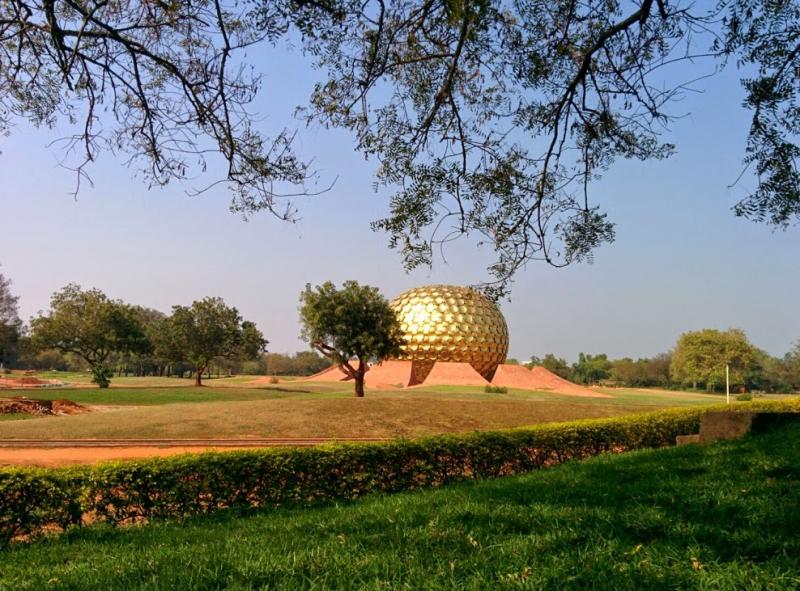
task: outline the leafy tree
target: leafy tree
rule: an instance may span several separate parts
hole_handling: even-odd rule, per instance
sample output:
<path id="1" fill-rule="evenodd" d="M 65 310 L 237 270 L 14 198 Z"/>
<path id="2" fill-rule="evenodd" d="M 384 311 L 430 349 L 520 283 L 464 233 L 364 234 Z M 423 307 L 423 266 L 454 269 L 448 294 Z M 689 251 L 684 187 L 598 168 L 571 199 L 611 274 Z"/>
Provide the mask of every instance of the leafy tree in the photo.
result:
<path id="1" fill-rule="evenodd" d="M 664 387 L 670 384 L 669 374 L 670 354 L 662 354 L 651 359 L 641 358 L 635 361 L 629 358 L 623 358 L 612 361 L 609 376 L 617 384 L 630 387 L 648 387 L 657 386 Z"/>
<path id="2" fill-rule="evenodd" d="M 22 323 L 18 314 L 18 301 L 19 297 L 13 295 L 10 288 L 12 283 L 11 280 L 0 274 L 0 370 L 13 359 L 16 354 L 18 346 L 18 342 L 21 335 Z"/>
<path id="3" fill-rule="evenodd" d="M 156 350 L 158 354 L 175 361 L 187 361 L 193 365 L 196 386 L 202 386 L 202 375 L 213 359 L 218 357 L 242 359 L 256 359 L 265 349 L 267 342 L 261 333 L 251 321 L 243 321 L 236 307 L 227 306 L 221 298 L 209 297 L 193 302 L 191 306 L 174 306 L 170 317 L 163 322 L 163 336 L 156 341 Z"/>
<path id="4" fill-rule="evenodd" d="M 614 239 L 614 225 L 591 197 L 592 183 L 619 158 L 654 159 L 667 157 L 675 150 L 661 135 L 679 112 L 682 96 L 709 73 L 728 65 L 744 71 L 745 105 L 753 113 L 743 163 L 753 171 L 755 189 L 735 207 L 735 214 L 785 227 L 800 219 L 799 131 L 800 5 L 793 1 L 735 0 L 693 4 L 677 0 L 584 0 L 258 0 L 252 4 L 215 1 L 156 3 L 133 0 L 95 2 L 10 0 L 0 4 L 0 133 L 7 131 L 17 117 L 48 126 L 79 119 L 76 134 L 65 142 L 68 151 L 79 147 L 78 177 L 102 149 L 126 152 L 140 163 L 152 182 L 162 184 L 205 170 L 209 145 L 216 147 L 226 165 L 224 178 L 234 191 L 233 208 L 248 214 L 265 208 L 286 219 L 293 216 L 292 206 L 282 207 L 278 187 L 300 185 L 313 172 L 292 153 L 292 131 L 282 130 L 268 138 L 255 129 L 246 108 L 255 100 L 259 81 L 244 64 L 259 59 L 255 44 L 301 45 L 322 75 L 304 112 L 307 119 L 352 131 L 360 151 L 378 161 L 377 183 L 399 189 L 391 198 L 389 215 L 373 226 L 388 233 L 390 246 L 401 250 L 408 268 L 430 263 L 437 244 L 467 233 L 492 243 L 499 257 L 490 268 L 498 294 L 527 260 L 542 259 L 557 266 L 590 259 L 595 248 Z"/>
<path id="5" fill-rule="evenodd" d="M 673 381 L 696 388 L 701 384 L 707 391 L 713 391 L 725 385 L 725 366 L 730 365 L 730 381 L 733 386 L 748 387 L 757 381 L 762 370 L 763 354 L 748 341 L 744 331 L 737 329 L 722 331 L 711 329 L 684 333 L 679 339 L 672 356 L 670 371 Z"/>
<path id="6" fill-rule="evenodd" d="M 755 375 L 751 385 L 753 389 L 767 391 L 767 392 L 790 393 L 797 387 L 798 382 L 797 377 L 792 370 L 789 354 L 782 358 L 774 357 L 763 351 L 759 351 L 759 358 L 758 363 L 760 367 L 760 371 Z"/>
<path id="7" fill-rule="evenodd" d="M 133 308 L 117 300 L 111 300 L 98 289 L 83 290 L 77 284 L 70 284 L 52 295 L 49 312 L 45 315 L 40 315 L 31 321 L 33 345 L 40 350 L 56 349 L 64 353 L 74 353 L 88 364 L 93 376 L 92 381 L 102 388 L 108 387 L 113 373 L 107 363 L 112 353 L 133 353 L 147 350 L 149 344 L 139 319 Z"/>
<path id="8" fill-rule="evenodd" d="M 559 376 L 565 379 L 570 379 L 571 370 L 565 359 L 556 357 L 553 353 L 548 353 L 541 359 L 535 356 L 531 358 L 531 361 L 527 365 L 530 367 L 537 366 L 541 366 Z"/>
<path id="9" fill-rule="evenodd" d="M 355 397 L 364 397 L 364 378 L 369 362 L 376 362 L 400 354 L 403 340 L 399 322 L 387 301 L 379 292 L 377 288 L 359 285 L 356 281 L 345 281 L 340 290 L 330 281 L 314 288 L 308 283 L 300 298 L 301 304 L 300 313 L 302 328 L 302 337 L 323 355 L 335 363 L 355 381 Z"/>
<path id="10" fill-rule="evenodd" d="M 574 381 L 579 383 L 588 384 L 596 383 L 609 377 L 611 368 L 611 363 L 608 359 L 606 354 L 592 355 L 580 352 L 578 362 L 572 366 L 571 376 Z"/>
<path id="11" fill-rule="evenodd" d="M 800 391 L 800 340 L 798 340 L 791 351 L 785 355 L 782 361 L 783 377 L 783 382 L 787 385 L 789 390 L 794 391 Z"/>
<path id="12" fill-rule="evenodd" d="M 277 376 L 282 375 L 305 376 L 314 374 L 327 368 L 330 366 L 330 360 L 314 351 L 302 351 L 292 355 L 276 353 L 269 353 L 264 356 L 265 367 L 263 373 Z"/>

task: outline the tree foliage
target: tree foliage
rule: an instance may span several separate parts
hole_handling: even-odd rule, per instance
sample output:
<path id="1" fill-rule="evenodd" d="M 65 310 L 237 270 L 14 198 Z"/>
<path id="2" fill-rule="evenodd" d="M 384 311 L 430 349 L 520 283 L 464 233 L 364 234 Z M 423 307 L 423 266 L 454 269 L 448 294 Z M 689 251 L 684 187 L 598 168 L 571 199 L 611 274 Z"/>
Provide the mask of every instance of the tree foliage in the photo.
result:
<path id="1" fill-rule="evenodd" d="M 376 362 L 400 354 L 403 341 L 399 322 L 385 297 L 381 295 L 377 288 L 359 285 L 356 281 L 345 281 L 341 289 L 337 289 L 331 281 L 312 288 L 309 283 L 299 297 L 301 302 L 300 315 L 302 326 L 302 336 L 315 349 L 335 363 L 355 381 L 355 396 L 364 397 L 364 379 L 368 362 Z"/>
<path id="2" fill-rule="evenodd" d="M 323 356 L 314 351 L 300 351 L 293 355 L 277 353 L 268 353 L 264 355 L 262 373 L 272 376 L 305 376 L 312 375 L 330 367 L 331 363 L 329 359 Z"/>
<path id="3" fill-rule="evenodd" d="M 269 137 L 257 130 L 247 109 L 256 96 L 260 79 L 247 65 L 258 60 L 257 44 L 303 47 L 322 77 L 302 111 L 307 121 L 352 131 L 359 151 L 377 162 L 376 183 L 393 189 L 388 215 L 373 226 L 388 233 L 390 246 L 401 251 L 407 268 L 432 263 L 435 247 L 463 235 L 477 235 L 497 252 L 487 290 L 499 296 L 517 270 L 533 259 L 560 265 L 591 259 L 596 247 L 614 240 L 614 230 L 591 186 L 619 158 L 647 160 L 668 157 L 675 147 L 663 138 L 687 91 L 701 89 L 700 80 L 730 63 L 753 75 L 742 80 L 752 118 L 743 164 L 756 176 L 755 189 L 735 207 L 736 214 L 784 227 L 800 219 L 799 159 L 800 7 L 794 1 L 734 0 L 695 4 L 684 0 L 510 0 L 260 0 L 251 4 L 204 0 L 188 3 L 11 0 L 0 4 L 0 133 L 20 118 L 51 127 L 65 119 L 78 127 L 65 149 L 79 148 L 78 172 L 103 150 L 126 153 L 158 185 L 205 170 L 207 154 L 217 150 L 227 164 L 223 179 L 234 189 L 233 208 L 245 213 L 267 209 L 286 219 L 294 216 L 292 207 L 276 200 L 285 185 L 303 185 L 310 168 L 292 152 L 293 131 L 281 130 Z M 688 80 L 675 80 L 689 70 Z"/>
<path id="4" fill-rule="evenodd" d="M 255 359 L 265 350 L 267 343 L 262 334 L 252 322 L 243 320 L 236 308 L 227 306 L 221 298 L 208 297 L 201 300 L 193 302 L 191 306 L 174 306 L 170 317 L 165 319 L 158 330 L 161 334 L 156 341 L 157 353 L 173 361 L 187 361 L 194 367 L 195 385 L 202 386 L 202 374 L 214 358 L 218 357 L 242 359 Z"/>
<path id="5" fill-rule="evenodd" d="M 606 354 L 599 354 L 595 355 L 587 354 L 580 352 L 577 363 L 573 364 L 571 374 L 573 381 L 584 384 L 595 384 L 609 377 L 612 366 Z"/>
<path id="6" fill-rule="evenodd" d="M 35 0 L 11 0 L 0 3 L 0 135 L 21 117 L 38 126 L 55 127 L 60 121 L 72 123 L 75 134 L 62 139 L 66 154 L 78 154 L 74 165 L 79 181 L 86 176 L 85 167 L 104 151 L 121 152 L 137 163 L 151 184 L 164 185 L 173 180 L 190 178 L 206 168 L 208 154 L 217 152 L 227 165 L 223 178 L 234 192 L 233 207 L 269 209 L 285 219 L 293 212 L 277 202 L 276 184 L 302 185 L 308 173 L 307 166 L 296 158 L 291 149 L 292 132 L 283 129 L 270 138 L 255 129 L 246 107 L 254 98 L 261 82 L 258 76 L 236 59 L 251 45 L 272 39 L 280 32 L 269 28 L 258 30 L 249 25 L 245 7 L 221 0 L 201 0 L 194 2 Z"/>
<path id="7" fill-rule="evenodd" d="M 133 308 L 119 301 L 110 299 L 98 289 L 82 290 L 78 284 L 70 284 L 52 295 L 49 312 L 45 315 L 40 315 L 31 321 L 33 343 L 39 350 L 56 349 L 64 353 L 73 353 L 83 359 L 89 366 L 93 375 L 93 381 L 103 388 L 108 387 L 112 373 L 107 362 L 112 353 L 134 353 L 146 351 L 150 346 L 138 317 Z"/>
<path id="8" fill-rule="evenodd" d="M 629 387 L 666 387 L 671 384 L 670 375 L 670 368 L 671 356 L 668 352 L 651 358 L 640 358 L 636 360 L 624 358 L 611 361 L 609 377 L 616 384 Z"/>
<path id="9" fill-rule="evenodd" d="M 436 246 L 464 234 L 478 234 L 495 248 L 499 258 L 490 269 L 500 293 L 513 273 L 531 259 L 542 259 L 556 266 L 590 259 L 595 248 L 614 239 L 614 226 L 591 195 L 591 184 L 619 158 L 657 159 L 669 156 L 675 147 L 662 139 L 687 89 L 698 89 L 698 79 L 731 61 L 758 72 L 757 78 L 743 80 L 753 117 L 745 161 L 757 173 L 758 188 L 736 207 L 736 213 L 782 226 L 800 218 L 797 135 L 800 118 L 796 100 L 800 74 L 800 9 L 797 3 L 762 0 L 725 0 L 711 5 L 672 0 L 607 1 L 497 0 L 333 0 L 326 2 L 301 2 L 305 21 L 327 21 L 328 25 L 304 28 L 307 49 L 327 75 L 312 95 L 309 119 L 353 131 L 362 152 L 379 160 L 378 183 L 399 189 L 392 197 L 389 215 L 374 226 L 389 233 L 391 246 L 401 250 L 408 268 L 430 263 Z M 693 63 L 689 80 L 675 81 L 673 65 Z"/>
<path id="10" fill-rule="evenodd" d="M 18 342 L 21 336 L 22 324 L 18 314 L 18 303 L 19 297 L 14 295 L 11 290 L 12 281 L 0 273 L 0 368 L 7 364 L 13 359 L 17 352 L 18 346 Z"/>
<path id="11" fill-rule="evenodd" d="M 711 329 L 684 333 L 679 339 L 672 355 L 670 372 L 674 381 L 683 385 L 702 386 L 709 391 L 713 391 L 724 386 L 726 381 L 725 370 L 727 364 L 730 368 L 730 384 L 737 387 L 750 387 L 755 383 L 761 371 L 763 354 L 749 342 L 744 332 L 738 329 L 723 331 Z"/>

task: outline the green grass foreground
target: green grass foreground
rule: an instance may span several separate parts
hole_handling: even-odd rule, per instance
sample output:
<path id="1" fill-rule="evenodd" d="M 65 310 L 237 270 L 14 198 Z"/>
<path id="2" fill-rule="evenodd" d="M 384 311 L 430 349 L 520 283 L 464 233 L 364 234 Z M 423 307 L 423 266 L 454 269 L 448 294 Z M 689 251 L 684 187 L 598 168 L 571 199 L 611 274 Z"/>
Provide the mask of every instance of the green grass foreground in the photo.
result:
<path id="1" fill-rule="evenodd" d="M 518 477 L 508 477 L 414 493 L 370 496 L 359 502 L 311 509 L 285 509 L 247 516 L 229 514 L 122 529 L 94 526 L 30 544 L 18 544 L 0 554 L 0 589 L 288 589 L 633 589 L 800 589 L 800 425 L 737 441 L 701 447 L 691 446 L 600 457 Z"/>

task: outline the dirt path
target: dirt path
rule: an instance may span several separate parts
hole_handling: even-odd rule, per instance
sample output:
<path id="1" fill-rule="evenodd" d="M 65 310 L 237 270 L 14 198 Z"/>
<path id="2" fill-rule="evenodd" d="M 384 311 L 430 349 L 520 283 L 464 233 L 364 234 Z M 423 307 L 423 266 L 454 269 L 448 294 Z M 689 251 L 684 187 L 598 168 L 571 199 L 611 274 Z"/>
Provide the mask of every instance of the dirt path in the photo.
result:
<path id="1" fill-rule="evenodd" d="M 273 438 L 269 439 L 237 440 L 168 439 L 156 440 L 24 440 L 0 442 L 0 466 L 28 466 L 51 467 L 82 464 L 91 464 L 103 461 L 118 460 L 128 460 L 152 457 L 161 457 L 186 453 L 198 453 L 208 451 L 224 451 L 270 447 L 305 447 L 336 442 L 375 442 L 385 440 L 380 438 L 333 439 L 323 438 Z"/>

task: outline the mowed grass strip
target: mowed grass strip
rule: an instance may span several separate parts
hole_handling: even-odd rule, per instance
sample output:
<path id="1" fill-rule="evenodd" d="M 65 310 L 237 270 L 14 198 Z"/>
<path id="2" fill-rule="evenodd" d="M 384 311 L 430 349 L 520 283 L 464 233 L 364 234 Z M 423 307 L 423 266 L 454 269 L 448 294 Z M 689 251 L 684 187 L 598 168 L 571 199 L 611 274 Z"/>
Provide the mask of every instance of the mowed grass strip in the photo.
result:
<path id="1" fill-rule="evenodd" d="M 800 589 L 800 453 L 800 427 L 790 426 L 761 436 L 704 447 L 694 446 L 600 457 L 527 475 L 446 487 L 440 490 L 370 497 L 358 502 L 312 509 L 286 509 L 247 516 L 231 514 L 122 529 L 93 526 L 50 539 L 15 546 L 0 554 L 0 589 L 138 589 L 161 590 L 218 589 L 592 589 L 596 590 L 751 589 Z"/>

